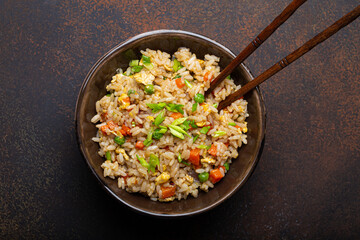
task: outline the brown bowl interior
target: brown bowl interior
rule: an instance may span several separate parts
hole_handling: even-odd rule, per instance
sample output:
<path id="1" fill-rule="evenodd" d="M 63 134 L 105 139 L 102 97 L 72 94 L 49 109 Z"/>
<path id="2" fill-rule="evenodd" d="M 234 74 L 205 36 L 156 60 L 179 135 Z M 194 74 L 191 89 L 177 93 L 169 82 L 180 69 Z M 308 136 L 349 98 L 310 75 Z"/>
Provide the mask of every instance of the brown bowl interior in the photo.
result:
<path id="1" fill-rule="evenodd" d="M 100 166 L 104 160 L 98 154 L 99 145 L 90 139 L 96 135 L 97 130 L 90 120 L 96 114 L 95 104 L 106 92 L 105 86 L 109 83 L 117 68 L 126 68 L 130 60 L 141 56 L 139 51 L 147 48 L 160 50 L 172 54 L 180 47 L 188 47 L 199 58 L 203 58 L 205 54 L 213 54 L 220 57 L 220 66 L 222 70 L 234 58 L 234 54 L 221 45 L 209 39 L 199 35 L 187 32 L 170 30 L 163 30 L 142 34 L 119 45 L 103 56 L 90 71 L 85 80 L 79 94 L 76 110 L 76 125 L 79 145 L 87 163 L 92 171 L 107 191 L 117 199 L 128 206 L 143 213 L 159 216 L 185 216 L 200 213 L 212 208 L 220 203 L 230 196 L 243 185 L 255 167 L 262 142 L 264 137 L 265 125 L 265 111 L 262 97 L 258 89 L 253 90 L 244 97 L 248 102 L 249 117 L 248 122 L 248 144 L 241 147 L 239 151 L 239 157 L 231 164 L 230 169 L 225 178 L 214 186 L 216 187 L 207 193 L 200 192 L 198 198 L 189 197 L 185 200 L 175 201 L 168 203 L 155 202 L 139 194 L 131 194 L 117 187 L 117 181 L 103 177 L 103 172 Z M 232 74 L 233 78 L 242 85 L 252 79 L 251 73 L 241 64 Z"/>

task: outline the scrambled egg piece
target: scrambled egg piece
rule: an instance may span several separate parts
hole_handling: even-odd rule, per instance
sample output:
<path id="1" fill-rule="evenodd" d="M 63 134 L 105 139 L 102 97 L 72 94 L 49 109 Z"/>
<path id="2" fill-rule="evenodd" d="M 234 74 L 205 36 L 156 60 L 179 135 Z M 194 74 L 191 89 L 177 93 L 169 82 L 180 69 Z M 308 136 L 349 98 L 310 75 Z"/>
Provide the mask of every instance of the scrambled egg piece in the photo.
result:
<path id="1" fill-rule="evenodd" d="M 170 178 L 170 174 L 166 172 L 163 172 L 162 174 L 158 176 L 155 180 L 156 181 L 156 185 L 161 184 L 167 182 Z"/>
<path id="2" fill-rule="evenodd" d="M 198 59 L 197 61 L 201 64 L 205 63 L 204 62 L 204 60 Z"/>
<path id="3" fill-rule="evenodd" d="M 114 151 L 118 154 L 121 153 L 126 160 L 129 160 L 129 156 L 126 154 L 125 150 L 121 148 L 118 148 Z"/>
<path id="4" fill-rule="evenodd" d="M 221 115 L 223 116 L 220 116 L 219 120 L 220 118 L 220 121 L 224 121 L 225 120 L 225 116 Z"/>
<path id="5" fill-rule="evenodd" d="M 199 127 L 203 127 L 206 123 L 206 121 L 202 121 L 204 122 L 198 122 L 195 124 Z"/>
<path id="6" fill-rule="evenodd" d="M 150 116 L 148 116 L 147 119 L 151 121 L 154 121 L 154 117 Z"/>
<path id="7" fill-rule="evenodd" d="M 245 133 L 249 130 L 247 129 L 249 128 L 245 127 L 241 129 L 243 130 L 242 131 Z"/>
<path id="8" fill-rule="evenodd" d="M 209 111 L 210 112 L 208 105 L 209 106 L 208 104 L 203 104 L 202 106 L 204 110 L 205 111 Z"/>
<path id="9" fill-rule="evenodd" d="M 118 99 L 119 104 L 120 104 L 119 108 L 122 109 L 124 109 L 130 105 L 129 99 L 127 95 L 128 94 L 123 93 Z"/>
<path id="10" fill-rule="evenodd" d="M 191 184 L 192 184 L 194 180 L 193 177 L 192 177 L 188 175 L 185 176 L 186 181 L 187 181 Z"/>
<path id="11" fill-rule="evenodd" d="M 156 77 L 149 72 L 142 71 L 140 72 L 133 75 L 135 76 L 133 76 L 135 80 L 139 83 L 146 85 L 148 84 L 152 84 L 155 78 Z"/>
<path id="12" fill-rule="evenodd" d="M 172 72 L 173 70 L 173 68 L 166 65 L 164 65 L 165 70 L 170 71 Z"/>
<path id="13" fill-rule="evenodd" d="M 202 159 L 201 158 L 201 163 L 203 163 L 204 165 L 204 163 L 212 165 L 215 164 L 216 161 L 214 159 L 207 157 Z"/>

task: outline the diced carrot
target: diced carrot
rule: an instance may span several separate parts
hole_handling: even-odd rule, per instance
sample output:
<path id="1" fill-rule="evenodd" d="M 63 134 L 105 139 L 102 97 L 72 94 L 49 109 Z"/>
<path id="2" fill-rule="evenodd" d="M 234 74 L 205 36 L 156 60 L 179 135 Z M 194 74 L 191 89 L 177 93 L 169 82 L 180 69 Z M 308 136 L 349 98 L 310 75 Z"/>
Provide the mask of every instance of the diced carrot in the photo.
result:
<path id="1" fill-rule="evenodd" d="M 211 79 L 209 77 L 210 72 L 206 72 L 204 76 L 204 80 L 205 82 Z"/>
<path id="2" fill-rule="evenodd" d="M 127 112 L 129 112 L 133 110 L 133 108 L 129 109 L 126 109 Z"/>
<path id="3" fill-rule="evenodd" d="M 176 84 L 178 88 L 182 88 L 186 85 L 185 84 L 182 80 L 182 78 L 178 78 L 176 79 L 175 80 Z"/>
<path id="4" fill-rule="evenodd" d="M 242 128 L 240 126 L 237 125 L 234 127 L 238 128 Z"/>
<path id="5" fill-rule="evenodd" d="M 196 148 L 194 149 L 193 149 L 190 151 L 189 162 L 196 166 L 200 165 L 200 149 Z"/>
<path id="6" fill-rule="evenodd" d="M 180 113 L 176 112 L 173 113 L 169 116 L 175 119 L 177 119 L 182 117 L 184 116 Z"/>
<path id="7" fill-rule="evenodd" d="M 137 141 L 135 147 L 136 148 L 142 150 L 144 147 L 144 145 L 142 141 Z"/>
<path id="8" fill-rule="evenodd" d="M 176 186 L 170 186 L 166 187 L 161 187 L 162 194 L 161 197 L 163 199 L 173 196 L 175 194 Z"/>
<path id="9" fill-rule="evenodd" d="M 221 172 L 219 168 L 215 169 L 214 169 L 210 171 L 210 175 L 209 177 L 210 181 L 214 184 L 219 181 L 223 178 L 223 174 Z"/>
<path id="10" fill-rule="evenodd" d="M 131 128 L 127 127 L 126 125 L 122 125 L 122 129 L 119 131 L 123 134 L 121 135 L 127 136 L 131 136 L 131 131 L 130 133 Z"/>
<path id="11" fill-rule="evenodd" d="M 125 103 L 130 103 L 130 98 L 128 97 L 124 98 L 121 100 Z"/>
<path id="12" fill-rule="evenodd" d="M 217 154 L 217 148 L 213 143 L 208 151 L 209 154 L 215 157 Z"/>
<path id="13" fill-rule="evenodd" d="M 108 135 L 106 131 L 108 128 L 109 130 L 109 126 L 107 125 L 103 125 L 101 128 L 102 134 L 104 135 Z"/>
<path id="14" fill-rule="evenodd" d="M 118 125 L 116 124 L 111 120 L 107 122 L 107 124 L 110 130 L 114 130 Z"/>

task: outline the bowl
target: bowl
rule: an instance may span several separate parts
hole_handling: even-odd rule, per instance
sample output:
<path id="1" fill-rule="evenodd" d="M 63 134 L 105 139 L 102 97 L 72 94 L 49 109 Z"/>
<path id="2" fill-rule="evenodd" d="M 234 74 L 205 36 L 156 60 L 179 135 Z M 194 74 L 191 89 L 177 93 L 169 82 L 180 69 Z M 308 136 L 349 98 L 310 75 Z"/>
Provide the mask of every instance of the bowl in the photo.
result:
<path id="1" fill-rule="evenodd" d="M 116 46 L 98 60 L 86 76 L 79 93 L 76 106 L 75 121 L 78 145 L 88 166 L 105 190 L 117 200 L 134 210 L 141 213 L 162 217 L 176 217 L 193 215 L 205 212 L 215 207 L 227 199 L 243 186 L 253 171 L 260 156 L 265 130 L 265 109 L 263 99 L 258 87 L 247 94 L 245 98 L 248 102 L 248 112 L 250 116 L 247 118 L 248 126 L 248 144 L 242 146 L 239 150 L 239 157 L 234 160 L 226 176 L 207 193 L 200 191 L 197 198 L 189 197 L 185 199 L 165 203 L 152 201 L 148 198 L 138 193 L 129 193 L 117 187 L 117 181 L 103 177 L 103 170 L 101 166 L 104 159 L 98 155 L 99 145 L 91 140 L 96 134 L 97 130 L 95 126 L 90 120 L 96 114 L 95 103 L 106 94 L 106 86 L 111 80 L 117 68 L 126 68 L 130 60 L 141 58 L 140 50 L 151 49 L 164 51 L 173 54 L 180 47 L 187 47 L 199 58 L 203 58 L 205 54 L 212 54 L 220 57 L 219 66 L 223 69 L 236 57 L 231 51 L 222 45 L 206 37 L 194 33 L 177 30 L 157 30 L 138 35 Z M 231 74 L 237 83 L 242 85 L 252 80 L 253 76 L 242 63 Z"/>

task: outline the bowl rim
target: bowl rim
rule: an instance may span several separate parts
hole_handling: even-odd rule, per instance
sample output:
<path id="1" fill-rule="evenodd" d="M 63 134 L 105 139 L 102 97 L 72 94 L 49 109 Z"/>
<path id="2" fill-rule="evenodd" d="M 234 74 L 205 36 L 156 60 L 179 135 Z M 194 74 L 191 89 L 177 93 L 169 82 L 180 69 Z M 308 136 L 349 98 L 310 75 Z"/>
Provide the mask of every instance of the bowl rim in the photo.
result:
<path id="1" fill-rule="evenodd" d="M 212 44 L 217 46 L 225 51 L 235 58 L 236 56 L 231 50 L 219 43 L 203 35 L 183 30 L 163 29 L 146 32 L 136 35 L 118 44 L 103 55 L 93 65 L 87 74 L 80 88 L 75 107 L 75 117 L 74 119 L 77 144 L 81 151 L 82 156 L 88 166 L 99 182 L 99 183 L 106 191 L 109 194 L 126 206 L 138 213 L 157 217 L 168 218 L 191 216 L 200 214 L 214 208 L 228 199 L 235 193 L 245 184 L 252 174 L 260 158 L 264 146 L 266 127 L 266 110 L 262 94 L 258 86 L 254 89 L 259 95 L 260 105 L 260 109 L 263 109 L 261 116 L 262 118 L 260 134 L 261 143 L 259 145 L 256 155 L 254 155 L 254 160 L 249 171 L 245 177 L 240 183 L 227 194 L 221 197 L 211 204 L 203 208 L 197 210 L 184 213 L 172 214 L 158 213 L 145 210 L 138 208 L 127 202 L 114 193 L 98 175 L 90 163 L 86 156 L 82 139 L 80 137 L 79 118 L 80 120 L 80 108 L 86 87 L 92 76 L 96 70 L 102 63 L 106 59 L 108 58 L 118 50 L 131 43 L 140 39 L 153 35 L 158 35 L 175 34 L 186 35 L 204 40 Z M 247 74 L 249 74 L 251 80 L 254 79 L 253 75 L 245 64 L 241 62 L 241 66 Z"/>

